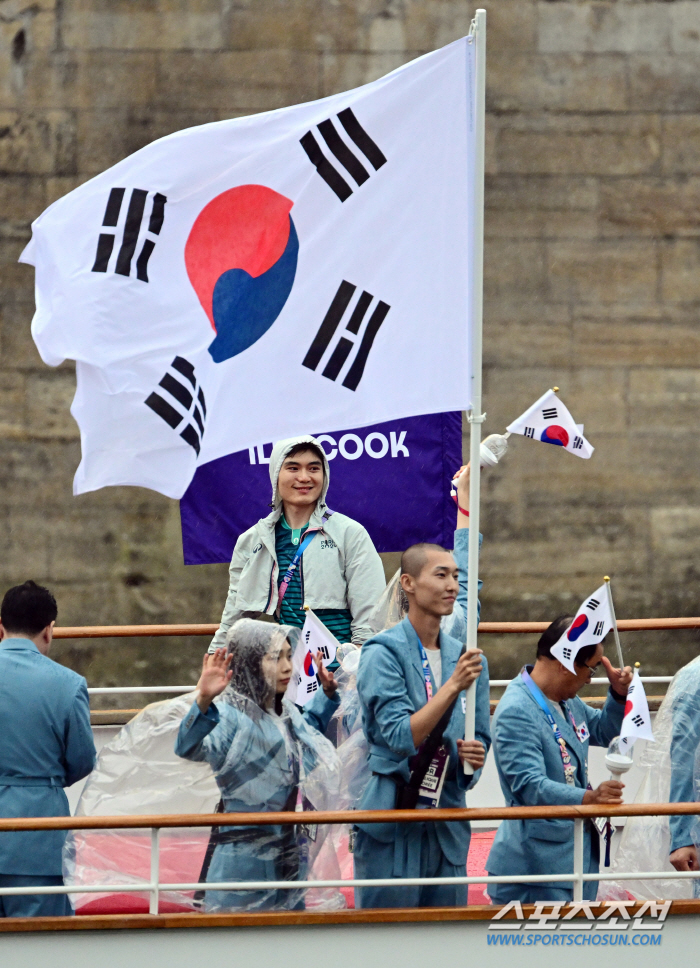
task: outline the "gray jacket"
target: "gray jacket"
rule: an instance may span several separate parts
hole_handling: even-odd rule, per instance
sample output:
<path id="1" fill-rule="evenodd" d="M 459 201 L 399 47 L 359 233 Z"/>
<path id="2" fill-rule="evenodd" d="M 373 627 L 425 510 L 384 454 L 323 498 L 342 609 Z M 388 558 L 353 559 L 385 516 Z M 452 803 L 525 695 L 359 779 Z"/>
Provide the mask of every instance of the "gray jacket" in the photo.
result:
<path id="1" fill-rule="evenodd" d="M 352 642 L 359 645 L 373 634 L 368 622 L 369 615 L 385 587 L 383 564 L 365 528 L 353 519 L 329 509 L 325 501 L 329 482 L 329 464 L 324 458 L 325 480 L 323 490 L 309 523 L 309 529 L 320 532 L 304 552 L 300 567 L 304 604 L 313 609 L 322 608 L 348 609 L 351 613 Z M 280 469 L 288 452 L 298 443 L 314 443 L 323 454 L 321 445 L 312 436 L 301 436 L 281 441 L 273 448 L 269 466 L 274 506 L 271 513 L 239 537 L 234 550 L 229 571 L 230 579 L 228 595 L 219 628 L 208 651 L 224 646 L 228 629 L 238 618 L 275 614 L 280 578 L 275 547 L 275 527 L 282 514 L 282 505 L 277 486 Z"/>

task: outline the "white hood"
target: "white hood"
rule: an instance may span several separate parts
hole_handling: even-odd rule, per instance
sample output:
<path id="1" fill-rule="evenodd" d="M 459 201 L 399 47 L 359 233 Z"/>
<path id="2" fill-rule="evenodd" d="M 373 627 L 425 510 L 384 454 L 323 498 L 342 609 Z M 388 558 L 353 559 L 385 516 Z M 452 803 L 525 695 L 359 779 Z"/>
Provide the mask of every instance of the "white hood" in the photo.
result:
<path id="1" fill-rule="evenodd" d="M 318 504 L 324 504 L 329 484 L 329 464 L 322 446 L 317 439 L 309 435 L 301 435 L 282 440 L 276 443 L 272 451 L 269 462 L 269 470 L 272 489 L 272 496 L 274 508 L 278 508 L 281 503 L 277 485 L 280 471 L 284 460 L 289 452 L 300 444 L 314 444 L 323 455 L 324 471 L 324 483 Z"/>

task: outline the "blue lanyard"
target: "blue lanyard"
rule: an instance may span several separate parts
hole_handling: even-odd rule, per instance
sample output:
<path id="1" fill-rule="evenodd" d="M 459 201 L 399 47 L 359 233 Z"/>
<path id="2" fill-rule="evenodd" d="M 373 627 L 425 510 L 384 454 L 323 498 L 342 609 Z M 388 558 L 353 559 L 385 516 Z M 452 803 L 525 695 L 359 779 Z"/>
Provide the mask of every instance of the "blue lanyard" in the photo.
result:
<path id="1" fill-rule="evenodd" d="M 567 785 L 575 785 L 575 778 L 576 769 L 571 762 L 571 757 L 561 732 L 541 691 L 533 681 L 525 667 L 520 675 L 534 698 L 544 713 L 553 732 L 558 744 L 563 765 Z M 578 736 L 576 725 L 568 707 L 564 704 L 568 715 L 574 729 Z"/>
<path id="2" fill-rule="evenodd" d="M 291 561 L 283 580 L 279 587 L 277 611 L 280 608 L 290 582 L 301 558 L 304 552 L 318 532 L 318 530 L 309 531 L 294 555 Z"/>
<path id="3" fill-rule="evenodd" d="M 419 639 L 419 646 L 421 654 L 421 658 L 426 688 L 427 698 L 429 702 L 433 697 L 433 690 L 432 686 L 430 664 L 424 647 Z"/>

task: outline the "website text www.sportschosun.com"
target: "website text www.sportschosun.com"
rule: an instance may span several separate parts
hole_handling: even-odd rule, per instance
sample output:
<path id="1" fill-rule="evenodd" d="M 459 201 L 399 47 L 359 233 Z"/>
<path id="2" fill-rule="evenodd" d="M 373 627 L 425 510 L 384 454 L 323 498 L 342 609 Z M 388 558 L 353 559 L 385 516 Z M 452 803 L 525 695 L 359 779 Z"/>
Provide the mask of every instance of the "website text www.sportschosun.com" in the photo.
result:
<path id="1" fill-rule="evenodd" d="M 592 935 L 583 933 L 534 935 L 524 935 L 518 932 L 510 933 L 487 934 L 487 944 L 492 945 L 551 945 L 584 945 L 603 946 L 622 945 L 645 946 L 660 946 L 662 939 L 661 934 L 635 934 L 631 936 L 609 933 Z"/>

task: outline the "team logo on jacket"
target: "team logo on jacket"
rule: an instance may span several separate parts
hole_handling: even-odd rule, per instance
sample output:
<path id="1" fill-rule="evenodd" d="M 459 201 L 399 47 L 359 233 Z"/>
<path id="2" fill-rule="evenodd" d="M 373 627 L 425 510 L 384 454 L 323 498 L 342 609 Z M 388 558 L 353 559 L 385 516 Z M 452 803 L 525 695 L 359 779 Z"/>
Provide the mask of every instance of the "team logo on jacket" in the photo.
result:
<path id="1" fill-rule="evenodd" d="M 214 362 L 219 363 L 232 358 L 250 347 L 268 331 L 280 314 L 290 294 L 296 274 L 299 244 L 295 226 L 290 214 L 294 202 L 269 188 L 259 185 L 244 185 L 227 190 L 210 201 L 195 220 L 185 246 L 185 262 L 189 279 L 217 336 L 208 348 Z"/>

